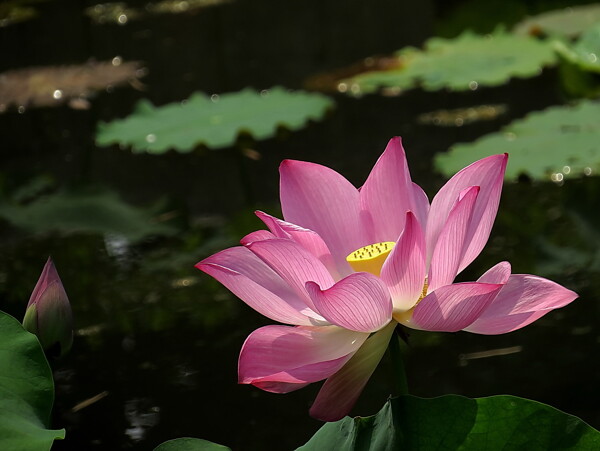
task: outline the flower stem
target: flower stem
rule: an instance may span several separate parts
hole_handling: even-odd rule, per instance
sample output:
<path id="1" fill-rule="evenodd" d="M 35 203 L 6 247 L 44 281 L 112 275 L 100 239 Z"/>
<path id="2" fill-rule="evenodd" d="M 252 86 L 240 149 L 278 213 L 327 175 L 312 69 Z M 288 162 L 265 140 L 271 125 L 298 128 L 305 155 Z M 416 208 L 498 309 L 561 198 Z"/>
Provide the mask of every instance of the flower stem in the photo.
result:
<path id="1" fill-rule="evenodd" d="M 402 339 L 399 333 L 400 324 L 399 326 L 398 324 L 396 330 L 391 339 L 389 349 L 392 362 L 392 370 L 393 372 L 397 395 L 401 395 L 408 394 L 408 385 L 406 375 L 405 367 L 400 347 L 400 340 Z"/>

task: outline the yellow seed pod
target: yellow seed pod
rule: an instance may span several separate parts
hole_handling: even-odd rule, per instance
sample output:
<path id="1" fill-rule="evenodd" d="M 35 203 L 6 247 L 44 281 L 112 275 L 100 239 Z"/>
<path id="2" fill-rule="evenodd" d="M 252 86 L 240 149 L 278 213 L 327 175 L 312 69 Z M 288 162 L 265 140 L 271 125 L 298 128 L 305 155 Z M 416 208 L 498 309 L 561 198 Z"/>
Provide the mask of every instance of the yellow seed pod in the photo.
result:
<path id="1" fill-rule="evenodd" d="M 392 250 L 395 244 L 394 242 L 380 242 L 363 247 L 351 253 L 346 259 L 354 271 L 361 272 L 368 272 L 377 276 L 379 276 L 384 262 Z"/>

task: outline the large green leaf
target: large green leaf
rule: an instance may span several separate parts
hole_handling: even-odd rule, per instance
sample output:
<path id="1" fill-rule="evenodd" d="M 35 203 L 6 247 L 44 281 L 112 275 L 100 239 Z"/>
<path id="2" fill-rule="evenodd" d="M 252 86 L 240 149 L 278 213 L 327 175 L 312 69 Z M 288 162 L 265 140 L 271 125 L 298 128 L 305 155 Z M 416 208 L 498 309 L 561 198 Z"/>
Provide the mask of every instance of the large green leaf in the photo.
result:
<path id="1" fill-rule="evenodd" d="M 514 31 L 519 34 L 528 34 L 537 35 L 541 34 L 570 37 L 575 37 L 600 21 L 600 3 L 575 6 L 543 13 L 526 19 L 515 26 Z"/>
<path id="2" fill-rule="evenodd" d="M 585 70 L 596 72 L 600 72 L 600 18 L 597 24 L 584 32 L 574 45 L 567 44 L 562 41 L 558 41 L 555 46 L 558 52 L 562 55 L 569 61 Z"/>
<path id="3" fill-rule="evenodd" d="M 32 202 L 24 205 L 9 203 L 0 203 L 0 217 L 10 222 L 17 227 L 36 233 L 44 233 L 55 231 L 66 233 L 80 232 L 111 233 L 123 236 L 134 241 L 138 240 L 150 235 L 164 235 L 174 233 L 173 229 L 167 225 L 155 221 L 151 212 L 134 207 L 123 202 L 116 193 L 106 190 L 97 190 L 93 191 L 67 192 L 58 192 L 54 194 L 43 196 Z"/>
<path id="4" fill-rule="evenodd" d="M 431 399 L 425 399 L 407 395 L 392 399 L 374 416 L 363 418 L 346 418 L 334 423 L 328 423 L 319 430 L 307 444 L 298 449 L 304 451 L 334 449 L 338 451 L 378 450 L 410 450 L 429 451 L 446 450 L 501 451 L 512 450 L 545 451 L 552 450 L 591 450 L 600 448 L 600 433 L 581 420 L 544 404 L 512 396 L 495 396 L 487 398 L 471 399 L 455 395 L 449 395 Z"/>
<path id="5" fill-rule="evenodd" d="M 49 450 L 54 440 L 64 438 L 65 430 L 47 430 L 54 397 L 54 388 L 51 371 L 37 338 L 25 330 L 18 321 L 9 315 L 0 311 L 0 449 L 14 451 L 26 451 Z"/>
<path id="6" fill-rule="evenodd" d="M 537 75 L 543 67 L 555 63 L 555 56 L 550 44 L 525 36 L 517 36 L 498 30 L 492 34 L 483 37 L 467 31 L 454 39 L 432 38 L 426 42 L 424 52 L 410 47 L 402 50 L 396 55 L 399 60 L 398 68 L 388 70 L 367 72 L 344 81 L 345 85 L 350 86 L 349 92 L 355 94 L 380 90 L 407 89 L 421 85 L 424 89 L 433 91 L 445 88 L 456 91 L 475 89 L 480 86 L 496 86 L 505 83 L 512 77 L 531 77 Z"/>
<path id="7" fill-rule="evenodd" d="M 228 447 L 204 440 L 195 438 L 178 438 L 163 443 L 154 449 L 154 451 L 232 451 Z"/>
<path id="8" fill-rule="evenodd" d="M 600 171 L 600 102 L 584 101 L 574 106 L 565 106 L 553 107 L 543 111 L 532 113 L 523 119 L 513 122 L 499 132 L 487 135 L 472 143 L 455 145 L 446 153 L 438 154 L 435 158 L 435 167 L 444 174 L 450 176 L 474 161 L 493 154 L 508 153 L 509 157 L 506 178 L 513 179 L 522 174 L 526 174 L 535 179 L 561 181 L 565 178 L 594 174 Z"/>
<path id="9" fill-rule="evenodd" d="M 182 152 L 189 151 L 202 144 L 208 147 L 219 148 L 234 144 L 239 132 L 251 133 L 256 139 L 264 139 L 274 136 L 279 125 L 292 130 L 301 129 L 310 119 L 319 120 L 333 103 L 330 99 L 322 95 L 303 92 L 290 92 L 280 87 L 276 87 L 270 90 L 258 93 L 249 89 L 217 96 L 208 96 L 202 93 L 193 94 L 187 101 L 180 103 L 172 103 L 158 108 L 153 106 L 147 101 L 141 101 L 133 114 L 122 120 L 99 124 L 96 140 L 98 145 L 104 146 L 116 143 L 133 147 L 133 151 L 146 151 L 152 153 L 162 153 L 171 148 Z"/>

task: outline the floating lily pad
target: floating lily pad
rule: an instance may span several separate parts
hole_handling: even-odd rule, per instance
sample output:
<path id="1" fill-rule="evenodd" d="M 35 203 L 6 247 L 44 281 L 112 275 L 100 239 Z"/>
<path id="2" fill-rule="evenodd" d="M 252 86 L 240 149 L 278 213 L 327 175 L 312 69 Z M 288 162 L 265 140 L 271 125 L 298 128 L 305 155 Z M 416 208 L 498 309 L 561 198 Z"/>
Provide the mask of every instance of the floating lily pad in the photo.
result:
<path id="1" fill-rule="evenodd" d="M 402 63 L 401 59 L 394 56 L 375 56 L 368 57 L 351 65 L 330 71 L 316 74 L 306 79 L 304 83 L 305 87 L 310 90 L 325 92 L 346 92 L 348 89 L 348 85 L 340 81 L 351 78 L 362 73 L 374 71 L 384 71 L 401 67 Z"/>
<path id="2" fill-rule="evenodd" d="M 43 196 L 32 202 L 22 205 L 0 203 L 0 217 L 11 223 L 15 226 L 32 232 L 42 234 L 52 232 L 68 233 L 87 232 L 117 235 L 135 241 L 151 235 L 168 235 L 175 232 L 172 227 L 157 221 L 153 212 L 140 209 L 126 204 L 114 193 L 110 191 L 101 190 L 92 192 L 59 192 L 54 194 Z"/>
<path id="3" fill-rule="evenodd" d="M 584 32 L 578 40 L 572 46 L 562 41 L 557 41 L 555 47 L 559 53 L 569 61 L 584 70 L 600 73 L 600 18 L 598 23 Z"/>
<path id="4" fill-rule="evenodd" d="M 16 1 L 7 1 L 0 4 L 0 28 L 30 20 L 38 16 L 38 10 L 32 7 L 23 5 L 24 2 L 15 0 Z"/>
<path id="5" fill-rule="evenodd" d="M 4 312 L 0 312 L 0 449 L 15 451 L 48 451 L 55 439 L 65 438 L 65 430 L 54 430 L 48 429 L 54 396 L 54 387 L 51 371 L 37 338 L 25 330 L 17 320 Z"/>
<path id="6" fill-rule="evenodd" d="M 155 3 L 150 3 L 145 7 L 150 13 L 157 14 L 178 14 L 202 9 L 230 2 L 231 0 L 163 0 Z"/>
<path id="7" fill-rule="evenodd" d="M 514 32 L 520 34 L 527 34 L 537 36 L 542 34 L 547 35 L 554 35 L 572 38 L 577 36 L 589 28 L 600 22 L 600 3 L 594 4 L 575 6 L 543 13 L 539 15 L 528 18 L 518 24 L 514 28 Z"/>
<path id="8" fill-rule="evenodd" d="M 325 424 L 306 445 L 299 447 L 298 451 L 316 451 L 327 450 L 348 451 L 391 450 L 413 450 L 426 451 L 449 450 L 482 451 L 529 450 L 533 451 L 562 450 L 591 450 L 600 448 L 600 433 L 578 418 L 537 402 L 512 396 L 494 396 L 486 398 L 471 399 L 455 395 L 448 395 L 432 399 L 426 399 L 405 395 L 388 401 L 376 415 L 364 418 L 345 418 L 339 421 Z"/>
<path id="9" fill-rule="evenodd" d="M 77 101 L 83 101 L 96 91 L 128 83 L 136 83 L 137 79 L 145 74 L 139 62 L 123 62 L 119 57 L 115 57 L 111 62 L 90 62 L 81 65 L 36 67 L 12 70 L 0 74 L 0 112 L 4 112 L 12 105 L 20 108 L 57 106 L 66 102 Z M 73 106 L 78 107 L 76 102 Z"/>
<path id="10" fill-rule="evenodd" d="M 149 15 L 164 14 L 178 14 L 200 10 L 232 1 L 233 0 L 163 0 L 161 1 L 148 3 L 142 8 L 135 8 L 123 2 L 102 3 L 86 8 L 85 13 L 92 21 L 98 24 L 110 24 L 125 25 L 133 20 L 138 20 L 144 18 Z"/>
<path id="11" fill-rule="evenodd" d="M 456 145 L 446 153 L 438 154 L 435 158 L 435 167 L 449 177 L 462 168 L 476 160 L 493 154 L 506 153 L 510 155 L 505 178 L 514 179 L 521 174 L 525 174 L 535 179 L 561 182 L 566 178 L 595 174 L 600 171 L 600 102 L 585 101 L 576 105 L 553 107 L 544 111 L 532 113 L 523 119 L 515 121 L 497 133 L 487 135 L 472 143 Z"/>
<path id="12" fill-rule="evenodd" d="M 200 439 L 192 438 L 181 438 L 177 439 L 173 439 L 163 443 L 154 449 L 154 451 L 231 451 L 230 448 L 215 443 Z"/>
<path id="13" fill-rule="evenodd" d="M 302 128 L 311 120 L 319 120 L 333 104 L 331 100 L 323 95 L 303 92 L 290 92 L 280 87 L 276 87 L 271 90 L 258 93 L 249 89 L 229 94 L 208 96 L 202 93 L 195 93 L 187 101 L 174 103 L 155 108 L 149 101 L 141 100 L 134 113 L 125 119 L 99 124 L 96 139 L 98 146 L 116 144 L 130 146 L 136 152 L 162 153 L 170 149 L 186 152 L 201 144 L 213 148 L 220 148 L 234 144 L 239 133 L 243 132 L 251 134 L 255 139 L 266 139 L 274 136 L 279 126 L 294 130 Z"/>
<path id="14" fill-rule="evenodd" d="M 89 7 L 84 10 L 85 14 L 97 24 L 103 24 L 112 23 L 120 25 L 126 25 L 129 21 L 141 18 L 144 14 L 143 10 L 131 7 L 122 2 L 112 2 L 110 3 L 102 3 Z"/>
<path id="15" fill-rule="evenodd" d="M 397 67 L 390 70 L 367 72 L 342 81 L 342 85 L 351 87 L 348 92 L 358 94 L 381 90 L 403 90 L 421 86 L 426 90 L 432 91 L 446 89 L 455 91 L 474 90 L 481 86 L 496 86 L 505 83 L 512 77 L 530 77 L 538 75 L 543 67 L 554 64 L 556 59 L 550 44 L 525 36 L 517 36 L 498 30 L 492 34 L 484 36 L 477 35 L 471 32 L 466 32 L 454 39 L 432 38 L 427 41 L 423 51 L 412 48 L 406 48 L 397 53 L 398 63 Z"/>
<path id="16" fill-rule="evenodd" d="M 507 112 L 507 106 L 503 104 L 495 105 L 482 105 L 465 108 L 461 108 L 448 110 L 439 110 L 419 115 L 417 121 L 422 124 L 429 125 L 433 125 L 445 127 L 458 127 L 482 121 L 489 121 L 494 120 L 503 115 Z"/>

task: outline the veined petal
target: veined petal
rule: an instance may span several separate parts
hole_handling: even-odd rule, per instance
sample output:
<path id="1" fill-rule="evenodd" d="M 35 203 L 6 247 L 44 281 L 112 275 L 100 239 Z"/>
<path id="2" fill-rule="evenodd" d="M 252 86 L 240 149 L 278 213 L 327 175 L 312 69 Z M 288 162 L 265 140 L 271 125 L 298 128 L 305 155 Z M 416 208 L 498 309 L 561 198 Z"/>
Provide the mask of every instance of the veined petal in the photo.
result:
<path id="1" fill-rule="evenodd" d="M 340 370 L 326 380 L 310 410 L 311 416 L 322 421 L 337 421 L 349 413 L 384 354 L 392 334 L 396 326 L 396 322 L 392 322 L 382 330 L 372 335 Z"/>
<path id="2" fill-rule="evenodd" d="M 353 251 L 368 244 L 363 236 L 360 221 L 360 203 L 358 190 L 341 175 L 329 168 L 317 164 L 292 160 L 285 160 L 280 167 L 280 196 L 284 220 L 315 231 L 324 240 L 331 252 L 338 268 L 343 268 L 342 276 L 352 272 L 345 259 Z"/>
<path id="3" fill-rule="evenodd" d="M 395 310 L 405 311 L 413 307 L 422 293 L 426 274 L 425 257 L 425 247 L 424 234 L 419 222 L 410 210 L 406 215 L 405 227 L 396 244 L 384 264 L 381 271 L 381 278 L 388 288 L 392 297 L 393 306 Z"/>
<path id="4" fill-rule="evenodd" d="M 328 289 L 322 290 L 315 282 L 307 282 L 306 287 L 315 308 L 325 319 L 331 323 L 347 329 L 359 332 L 374 332 L 380 329 L 391 320 L 392 306 L 389 293 L 386 287 L 379 278 L 369 273 L 360 272 L 354 273 L 339 281 Z"/>
<path id="5" fill-rule="evenodd" d="M 368 233 L 368 238 L 371 243 L 390 241 L 395 243 L 404 227 L 405 211 L 414 209 L 413 188 L 405 154 L 400 137 L 395 137 L 390 140 L 384 152 L 375 164 L 366 181 L 360 190 L 360 199 L 362 210 L 368 214 L 369 218 L 364 218 L 365 224 L 369 224 L 373 228 Z"/>
<path id="6" fill-rule="evenodd" d="M 316 232 L 279 219 L 260 211 L 256 211 L 256 215 L 260 218 L 275 236 L 282 238 L 287 238 L 291 239 L 299 244 L 320 260 L 328 270 L 334 279 L 338 280 L 340 277 L 336 265 L 329 249 L 324 241 Z M 345 270 L 343 267 L 339 269 Z"/>
<path id="7" fill-rule="evenodd" d="M 268 239 L 273 239 L 278 238 L 274 234 L 269 231 L 265 230 L 259 230 L 252 232 L 247 235 L 240 240 L 240 243 L 245 246 L 255 241 L 262 241 Z"/>
<path id="8" fill-rule="evenodd" d="M 576 293 L 563 287 L 555 282 L 533 275 L 514 274 L 510 277 L 494 301 L 487 307 L 476 321 L 464 330 L 481 334 L 500 334 L 510 332 L 521 328 L 531 323 L 554 309 L 562 307 L 568 304 L 578 297 Z"/>
<path id="9" fill-rule="evenodd" d="M 476 186 L 472 186 L 460 193 L 458 200 L 448 216 L 446 223 L 438 237 L 431 260 L 429 271 L 429 290 L 434 291 L 439 287 L 451 284 L 458 272 L 459 266 L 461 262 L 465 247 L 465 242 L 480 189 Z"/>
<path id="10" fill-rule="evenodd" d="M 472 282 L 443 286 L 428 295 L 416 306 L 411 320 L 420 329 L 435 331 L 455 332 L 465 328 L 474 322 L 495 298 L 503 285 Z"/>
<path id="11" fill-rule="evenodd" d="M 267 392 L 282 394 L 295 391 L 309 384 L 326 378 L 337 371 L 351 358 L 352 353 L 334 360 L 310 364 L 288 371 L 283 371 L 261 378 L 253 380 L 250 384 Z M 304 382 L 307 378 L 311 382 Z"/>
<path id="12" fill-rule="evenodd" d="M 507 154 L 491 156 L 475 162 L 458 172 L 444 185 L 433 199 L 428 218 L 426 238 L 429 261 L 434 250 L 436 242 L 459 195 L 465 188 L 472 186 L 479 186 L 480 190 L 466 237 L 466 247 L 459 266 L 459 272 L 472 262 L 481 251 L 488 239 L 498 208 L 504 174 L 508 158 Z"/>
<path id="13" fill-rule="evenodd" d="M 305 284 L 309 281 L 316 282 L 325 289 L 329 288 L 334 284 L 334 280 L 323 264 L 313 255 L 294 241 L 287 239 L 274 239 L 250 243 L 247 248 L 257 256 L 280 276 L 312 310 L 315 310 L 313 303 L 306 290 Z"/>
<path id="14" fill-rule="evenodd" d="M 309 325 L 314 324 L 307 315 L 315 317 L 316 313 L 310 312 L 306 305 L 284 280 L 250 251 L 243 247 L 233 247 L 222 251 L 207 258 L 195 265 L 199 269 L 212 276 L 253 309 L 265 316 L 279 322 L 297 325 Z"/>
<path id="15" fill-rule="evenodd" d="M 62 287 L 62 283 L 51 257 L 49 257 L 35 286 L 28 302 L 27 307 L 39 301 L 45 291 L 53 284 L 58 284 L 63 292 L 64 292 L 64 287 Z M 66 299 L 66 292 L 64 295 Z"/>
<path id="16" fill-rule="evenodd" d="M 283 394 L 292 392 L 300 389 L 310 384 L 309 382 L 303 383 L 284 382 L 266 381 L 257 381 L 251 385 L 253 385 L 265 391 L 273 393 Z"/>
<path id="17" fill-rule="evenodd" d="M 504 261 L 497 264 L 484 273 L 476 282 L 484 283 L 506 284 L 508 280 L 511 275 L 511 266 L 509 262 Z"/>
<path id="18" fill-rule="evenodd" d="M 239 383 L 252 384 L 270 391 L 300 388 L 288 385 L 304 384 L 324 379 L 339 370 L 368 337 L 368 333 L 353 332 L 336 326 L 302 327 L 279 326 L 273 325 L 257 329 L 247 338 L 241 350 L 238 367 Z M 281 382 L 283 385 L 272 384 Z"/>

